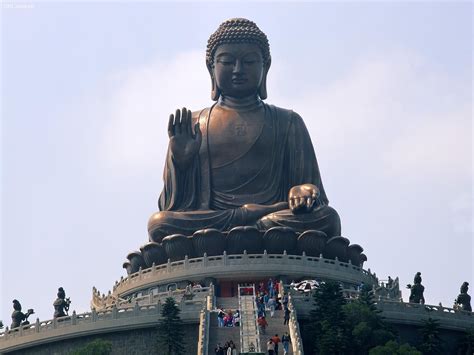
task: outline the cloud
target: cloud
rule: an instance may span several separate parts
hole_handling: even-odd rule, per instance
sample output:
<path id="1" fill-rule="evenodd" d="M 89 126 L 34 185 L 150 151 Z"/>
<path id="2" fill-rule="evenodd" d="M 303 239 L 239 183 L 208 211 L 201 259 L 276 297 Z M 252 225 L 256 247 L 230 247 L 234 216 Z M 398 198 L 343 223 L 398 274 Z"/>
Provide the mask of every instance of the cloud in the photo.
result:
<path id="1" fill-rule="evenodd" d="M 105 165 L 114 169 L 133 170 L 143 172 L 149 169 L 155 170 L 157 162 L 161 161 L 168 143 L 167 130 L 167 124 L 169 116 L 176 108 L 186 107 L 193 110 L 203 109 L 203 105 L 210 102 L 210 83 L 201 52 L 182 52 L 173 58 L 166 60 L 157 57 L 152 63 L 119 74 L 109 79 L 107 86 L 113 88 L 100 109 L 104 114 L 106 123 L 104 127 L 100 151 L 102 160 Z"/>
<path id="2" fill-rule="evenodd" d="M 346 160 L 349 164 L 370 158 L 367 168 L 391 176 L 403 176 L 422 181 L 429 174 L 445 179 L 470 178 L 472 148 L 470 95 L 465 95 L 469 90 L 469 82 L 447 76 L 417 53 L 402 49 L 395 49 L 384 53 L 365 54 L 354 60 L 348 71 L 325 86 L 311 87 L 316 78 L 311 77 L 312 73 L 295 85 L 300 87 L 294 97 L 282 97 L 278 98 L 299 112 L 304 119 L 320 156 Z"/>

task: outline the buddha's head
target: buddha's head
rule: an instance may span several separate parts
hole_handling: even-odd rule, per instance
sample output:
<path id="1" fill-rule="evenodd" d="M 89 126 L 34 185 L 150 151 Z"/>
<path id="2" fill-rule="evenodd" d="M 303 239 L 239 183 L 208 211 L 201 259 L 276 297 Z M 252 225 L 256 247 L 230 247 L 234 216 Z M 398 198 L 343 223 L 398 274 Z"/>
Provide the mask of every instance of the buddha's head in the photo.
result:
<path id="1" fill-rule="evenodd" d="M 217 30 L 211 36 L 208 41 L 206 57 L 206 64 L 212 79 L 212 99 L 216 101 L 222 95 L 237 98 L 241 98 L 257 94 L 262 99 L 267 98 L 266 79 L 271 63 L 270 51 L 267 37 L 257 26 L 254 22 L 241 18 L 227 20 L 221 24 Z"/>

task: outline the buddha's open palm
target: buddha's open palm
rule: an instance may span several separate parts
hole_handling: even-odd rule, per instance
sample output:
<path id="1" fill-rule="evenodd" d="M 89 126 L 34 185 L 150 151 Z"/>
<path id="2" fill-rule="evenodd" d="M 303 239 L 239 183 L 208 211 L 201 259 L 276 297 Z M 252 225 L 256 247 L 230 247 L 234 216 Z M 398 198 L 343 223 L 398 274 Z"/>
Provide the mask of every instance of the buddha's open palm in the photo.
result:
<path id="1" fill-rule="evenodd" d="M 311 212 L 314 207 L 316 202 L 319 197 L 320 193 L 319 189 L 313 184 L 305 184 L 301 185 L 295 186 L 290 189 L 288 198 L 289 206 L 293 213 L 300 213 Z"/>
<path id="2" fill-rule="evenodd" d="M 194 126 L 194 134 L 192 127 L 192 112 L 184 108 L 181 111 L 177 109 L 175 115 L 171 114 L 169 119 L 168 128 L 168 134 L 171 142 L 169 143 L 173 159 L 180 168 L 184 168 L 188 166 L 191 161 L 199 151 L 202 140 L 202 134 L 199 127 L 199 121 Z"/>

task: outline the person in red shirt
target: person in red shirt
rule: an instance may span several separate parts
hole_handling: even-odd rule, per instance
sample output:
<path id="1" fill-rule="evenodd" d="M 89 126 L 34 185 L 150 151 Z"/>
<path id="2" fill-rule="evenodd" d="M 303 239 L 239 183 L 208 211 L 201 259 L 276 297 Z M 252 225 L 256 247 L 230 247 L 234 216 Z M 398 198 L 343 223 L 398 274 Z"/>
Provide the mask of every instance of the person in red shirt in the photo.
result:
<path id="1" fill-rule="evenodd" d="M 268 324 L 264 316 L 262 316 L 258 318 L 257 323 L 260 329 L 261 334 L 265 334 L 266 332 L 266 327 Z"/>
<path id="2" fill-rule="evenodd" d="M 279 334 L 276 334 L 271 338 L 273 342 L 275 345 L 275 355 L 279 354 L 278 353 L 278 346 L 281 341 L 281 340 L 278 335 Z"/>

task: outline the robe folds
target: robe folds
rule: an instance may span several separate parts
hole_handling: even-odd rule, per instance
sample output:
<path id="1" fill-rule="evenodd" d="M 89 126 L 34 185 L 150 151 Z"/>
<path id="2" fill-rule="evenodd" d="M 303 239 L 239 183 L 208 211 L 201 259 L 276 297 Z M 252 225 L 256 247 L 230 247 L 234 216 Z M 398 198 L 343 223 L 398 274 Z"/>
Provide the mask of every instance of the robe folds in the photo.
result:
<path id="1" fill-rule="evenodd" d="M 191 234 L 198 229 L 211 228 L 226 230 L 238 225 L 253 225 L 257 222 L 248 218 L 245 204 L 269 205 L 288 201 L 288 192 L 294 186 L 309 183 L 316 185 L 320 191 L 318 206 L 327 206 L 328 200 L 324 189 L 311 139 L 302 118 L 295 112 L 264 103 L 264 126 L 254 142 L 241 155 L 225 164 L 213 167 L 212 157 L 220 152 L 210 151 L 208 129 L 209 125 L 210 109 L 204 109 L 198 116 L 203 139 L 198 155 L 183 172 L 174 162 L 170 150 L 168 149 L 164 171 L 164 187 L 159 199 L 160 218 L 154 225 L 150 226 L 152 230 L 161 229 L 163 235 L 175 232 Z M 249 169 L 250 164 L 254 164 L 258 160 L 258 169 Z"/>

